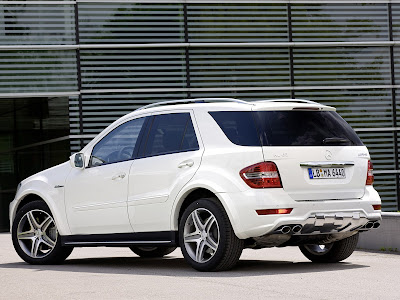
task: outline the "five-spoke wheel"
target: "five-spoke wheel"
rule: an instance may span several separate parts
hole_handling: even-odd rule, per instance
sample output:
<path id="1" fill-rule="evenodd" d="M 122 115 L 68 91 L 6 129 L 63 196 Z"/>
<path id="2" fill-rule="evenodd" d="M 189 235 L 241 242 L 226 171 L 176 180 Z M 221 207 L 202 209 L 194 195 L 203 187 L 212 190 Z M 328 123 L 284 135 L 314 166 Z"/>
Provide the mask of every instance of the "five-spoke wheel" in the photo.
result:
<path id="1" fill-rule="evenodd" d="M 189 205 L 185 210 L 180 220 L 179 227 L 179 239 L 182 252 L 185 258 L 191 265 L 194 268 L 201 271 L 213 271 L 226 270 L 232 268 L 238 261 L 243 249 L 243 241 L 239 239 L 235 235 L 228 217 L 224 209 L 218 200 L 214 198 L 202 198 Z"/>
<path id="2" fill-rule="evenodd" d="M 53 264 L 60 263 L 66 259 L 72 251 L 73 248 L 69 247 L 63 247 L 59 238 L 59 235 L 55 221 L 48 206 L 42 200 L 36 200 L 25 205 L 18 211 L 13 222 L 12 233 L 13 245 L 19 256 L 27 262 L 33 264 Z"/>

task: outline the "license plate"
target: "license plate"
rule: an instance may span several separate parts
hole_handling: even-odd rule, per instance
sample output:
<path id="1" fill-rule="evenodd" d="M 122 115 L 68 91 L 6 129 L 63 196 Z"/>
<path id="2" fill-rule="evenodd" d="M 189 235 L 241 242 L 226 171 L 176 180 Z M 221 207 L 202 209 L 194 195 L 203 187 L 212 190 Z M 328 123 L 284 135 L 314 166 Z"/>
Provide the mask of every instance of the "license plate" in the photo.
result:
<path id="1" fill-rule="evenodd" d="M 343 168 L 308 168 L 309 178 L 312 179 L 341 179 L 346 178 L 345 173 L 345 169 Z"/>

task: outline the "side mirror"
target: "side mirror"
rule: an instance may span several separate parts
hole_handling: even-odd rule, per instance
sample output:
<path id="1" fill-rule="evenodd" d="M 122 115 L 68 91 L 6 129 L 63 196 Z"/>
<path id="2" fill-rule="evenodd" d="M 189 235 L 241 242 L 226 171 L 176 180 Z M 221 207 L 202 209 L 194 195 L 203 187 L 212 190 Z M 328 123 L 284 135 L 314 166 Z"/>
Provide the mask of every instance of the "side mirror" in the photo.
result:
<path id="1" fill-rule="evenodd" d="M 75 153 L 77 154 L 73 154 L 70 158 L 70 163 L 72 167 L 80 169 L 84 169 L 85 167 L 85 161 L 84 154 L 82 153 Z"/>

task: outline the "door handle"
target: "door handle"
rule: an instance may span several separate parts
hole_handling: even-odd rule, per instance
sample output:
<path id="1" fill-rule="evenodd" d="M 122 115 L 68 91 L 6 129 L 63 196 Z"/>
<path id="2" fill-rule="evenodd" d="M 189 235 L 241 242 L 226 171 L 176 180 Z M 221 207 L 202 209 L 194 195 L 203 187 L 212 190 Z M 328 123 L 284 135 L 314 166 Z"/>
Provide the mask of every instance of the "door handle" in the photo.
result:
<path id="1" fill-rule="evenodd" d="M 122 179 L 127 175 L 124 173 L 119 173 L 121 174 L 114 175 L 112 178 L 112 180 L 117 180 Z"/>
<path id="2" fill-rule="evenodd" d="M 190 159 L 191 160 L 187 160 L 182 162 L 178 165 L 178 168 L 188 167 L 192 167 L 194 165 L 194 161 Z"/>

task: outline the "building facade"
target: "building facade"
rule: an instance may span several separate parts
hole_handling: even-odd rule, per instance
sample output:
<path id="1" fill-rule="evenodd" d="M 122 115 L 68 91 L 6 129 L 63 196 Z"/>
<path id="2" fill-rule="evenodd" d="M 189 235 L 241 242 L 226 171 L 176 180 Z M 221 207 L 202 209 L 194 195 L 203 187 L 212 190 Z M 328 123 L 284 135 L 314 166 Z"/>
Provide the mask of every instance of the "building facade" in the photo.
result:
<path id="1" fill-rule="evenodd" d="M 137 1 L 68 0 L 62 1 L 0 1 L 0 230 L 8 230 L 8 205 L 14 196 L 18 182 L 36 172 L 67 160 L 71 152 L 76 152 L 95 135 L 117 118 L 143 105 L 158 101 L 196 97 L 233 97 L 248 100 L 279 98 L 304 98 L 337 107 L 338 111 L 355 129 L 370 151 L 374 165 L 375 185 L 383 200 L 383 211 L 395 211 L 399 209 L 399 153 L 400 25 L 400 1 L 325 1 L 267 0 L 249 1 L 229 0 L 211 1 L 179 0 Z"/>

